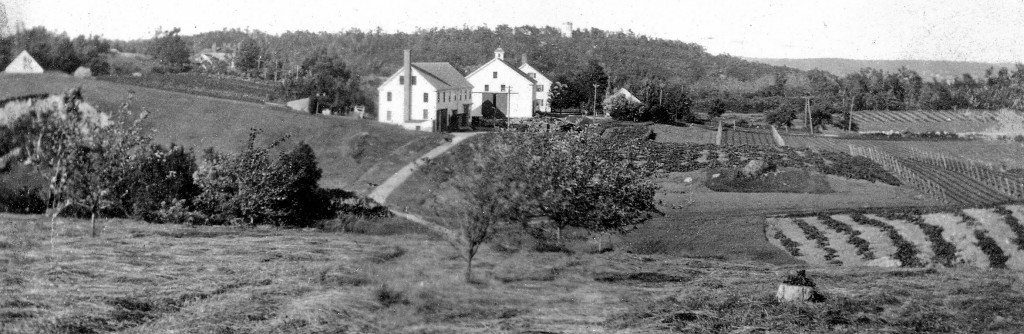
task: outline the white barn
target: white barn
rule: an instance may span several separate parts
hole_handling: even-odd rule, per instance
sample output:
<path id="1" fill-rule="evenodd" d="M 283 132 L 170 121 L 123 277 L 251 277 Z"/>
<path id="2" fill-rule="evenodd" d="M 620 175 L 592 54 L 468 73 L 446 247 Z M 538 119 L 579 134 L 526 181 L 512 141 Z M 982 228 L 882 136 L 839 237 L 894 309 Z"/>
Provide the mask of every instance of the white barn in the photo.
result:
<path id="1" fill-rule="evenodd" d="M 21 53 L 5 68 L 4 72 L 9 73 L 42 73 L 45 71 L 32 56 L 26 50 Z"/>
<path id="2" fill-rule="evenodd" d="M 482 110 L 485 101 L 490 101 L 503 116 L 512 119 L 533 117 L 536 81 L 518 68 L 504 61 L 504 52 L 500 47 L 494 51 L 494 58 L 467 75 L 466 80 L 473 85 L 472 102 L 472 117 L 483 116 Z"/>
<path id="3" fill-rule="evenodd" d="M 378 87 L 378 122 L 396 124 L 410 130 L 429 131 L 445 131 L 469 125 L 469 113 L 472 102 L 471 94 L 473 87 L 460 72 L 447 62 L 422 62 L 412 63 L 409 51 L 405 49 L 403 68 L 392 75 Z"/>
<path id="4" fill-rule="evenodd" d="M 533 107 L 536 112 L 550 112 L 551 108 L 549 102 L 550 95 L 549 95 L 552 84 L 552 81 L 531 65 L 528 62 L 528 57 L 524 54 L 522 57 L 522 63 L 518 69 L 526 74 L 531 78 L 535 80 L 534 90 L 535 94 L 533 102 Z"/>

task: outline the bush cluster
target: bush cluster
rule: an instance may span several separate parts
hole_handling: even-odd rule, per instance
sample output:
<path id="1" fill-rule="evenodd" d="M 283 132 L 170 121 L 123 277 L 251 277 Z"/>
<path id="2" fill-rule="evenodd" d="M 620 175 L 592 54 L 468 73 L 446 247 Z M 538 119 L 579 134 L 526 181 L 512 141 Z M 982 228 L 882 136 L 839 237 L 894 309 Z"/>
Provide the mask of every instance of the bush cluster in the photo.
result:
<path id="1" fill-rule="evenodd" d="M 267 224 L 297 226 L 307 226 L 315 220 L 328 218 L 330 214 L 330 200 L 326 191 L 321 190 L 317 184 L 322 172 L 316 165 L 316 158 L 310 146 L 301 142 L 291 151 L 280 155 L 276 160 L 272 158 L 272 149 L 284 142 L 283 138 L 266 147 L 257 146 L 255 141 L 259 131 L 253 130 L 250 134 L 245 150 L 236 155 L 221 154 L 211 149 L 206 150 L 196 174 L 196 184 L 200 191 L 192 200 L 193 208 L 203 215 L 205 222 L 212 224 L 223 224 L 228 223 L 244 225 Z"/>
<path id="2" fill-rule="evenodd" d="M 12 189 L 4 187 L 0 187 L 0 212 L 6 212 L 24 214 L 36 214 L 45 212 L 46 208 L 46 202 L 39 190 L 27 187 Z"/>

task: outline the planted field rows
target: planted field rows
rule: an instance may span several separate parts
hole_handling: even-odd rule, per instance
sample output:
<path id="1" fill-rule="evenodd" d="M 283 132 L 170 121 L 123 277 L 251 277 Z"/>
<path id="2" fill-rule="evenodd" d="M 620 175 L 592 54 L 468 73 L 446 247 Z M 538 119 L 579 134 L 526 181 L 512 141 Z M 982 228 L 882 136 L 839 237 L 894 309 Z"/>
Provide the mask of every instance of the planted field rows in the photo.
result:
<path id="1" fill-rule="evenodd" d="M 898 131 L 921 132 L 943 132 L 966 133 L 980 132 L 1000 126 L 1000 118 L 1004 116 L 1001 111 L 978 110 L 956 111 L 866 111 L 854 112 L 853 117 L 854 121 L 858 123 L 861 131 Z"/>
<path id="2" fill-rule="evenodd" d="M 842 266 L 921 267 L 935 265 L 951 267 L 956 266 L 1024 270 L 1024 205 L 1008 205 L 982 209 L 966 209 L 958 211 L 921 214 L 917 213 L 840 214 L 805 217 L 776 217 L 767 219 L 766 237 L 774 245 L 788 252 L 796 258 L 817 266 Z"/>
<path id="3" fill-rule="evenodd" d="M 775 143 L 770 132 L 728 130 L 724 130 L 723 133 L 722 144 L 727 145 L 740 145 L 763 146 L 775 146 Z"/>
<path id="4" fill-rule="evenodd" d="M 844 152 L 867 157 L 877 162 L 907 185 L 940 200 L 953 204 L 969 206 L 982 206 L 1007 203 L 1024 199 L 1024 179 L 1005 173 L 999 172 L 979 162 L 971 162 L 919 148 L 911 141 L 853 140 L 822 137 L 788 136 L 786 140 L 787 144 L 794 147 L 805 147 L 820 151 L 833 151 Z M 947 142 L 952 146 L 965 144 L 961 142 Z"/>

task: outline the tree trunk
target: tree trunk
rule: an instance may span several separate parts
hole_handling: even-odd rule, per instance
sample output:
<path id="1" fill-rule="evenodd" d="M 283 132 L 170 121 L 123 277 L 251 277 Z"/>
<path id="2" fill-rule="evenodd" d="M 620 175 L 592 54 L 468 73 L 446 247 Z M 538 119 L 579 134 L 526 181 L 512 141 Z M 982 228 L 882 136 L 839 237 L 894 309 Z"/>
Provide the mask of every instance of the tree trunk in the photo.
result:
<path id="1" fill-rule="evenodd" d="M 96 214 L 94 210 L 91 215 L 91 237 L 95 238 L 97 235 L 96 218 Z"/>
<path id="2" fill-rule="evenodd" d="M 473 282 L 472 277 L 472 264 L 473 256 L 472 252 L 467 252 L 467 260 L 465 272 L 465 279 L 466 283 L 471 283 Z"/>

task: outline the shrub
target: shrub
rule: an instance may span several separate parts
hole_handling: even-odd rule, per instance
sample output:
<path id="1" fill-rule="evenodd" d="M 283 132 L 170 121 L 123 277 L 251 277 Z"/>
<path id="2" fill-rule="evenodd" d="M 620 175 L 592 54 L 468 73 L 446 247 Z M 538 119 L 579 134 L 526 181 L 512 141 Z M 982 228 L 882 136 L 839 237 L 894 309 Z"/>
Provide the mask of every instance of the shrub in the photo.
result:
<path id="1" fill-rule="evenodd" d="M 322 172 L 316 165 L 315 155 L 307 144 L 301 143 L 292 151 L 281 155 L 276 161 L 271 158 L 271 150 L 284 142 L 284 138 L 277 140 L 267 147 L 260 147 L 254 144 L 259 131 L 254 129 L 250 133 L 246 148 L 237 155 L 231 156 L 217 153 L 210 148 L 205 152 L 202 165 L 197 172 L 197 183 L 201 191 L 194 201 L 198 209 L 208 215 L 214 223 L 234 222 L 248 225 L 265 224 L 296 226 L 306 226 L 315 220 L 329 217 L 331 211 L 326 193 L 316 186 Z"/>
<path id="2" fill-rule="evenodd" d="M 633 122 L 640 121 L 643 117 L 643 113 L 645 109 L 644 105 L 642 103 L 631 100 L 624 96 L 618 95 L 609 100 L 604 106 L 604 110 L 614 119 L 618 120 L 635 121 Z"/>
<path id="3" fill-rule="evenodd" d="M 40 189 L 25 187 L 14 189 L 3 187 L 0 190 L 0 212 L 6 212 L 22 214 L 33 214 L 44 213 L 46 209 L 46 201 L 40 194 Z"/>
<path id="4" fill-rule="evenodd" d="M 151 145 L 127 164 L 126 176 L 121 183 L 114 187 L 114 191 L 119 194 L 115 211 L 125 216 L 151 221 L 170 222 L 161 217 L 160 211 L 168 207 L 177 205 L 184 209 L 190 207 L 189 200 L 198 193 L 198 188 L 193 179 L 193 174 L 197 168 L 193 152 L 173 144 L 168 148 L 158 145 Z"/>

